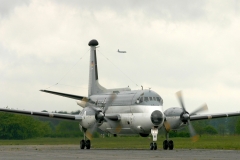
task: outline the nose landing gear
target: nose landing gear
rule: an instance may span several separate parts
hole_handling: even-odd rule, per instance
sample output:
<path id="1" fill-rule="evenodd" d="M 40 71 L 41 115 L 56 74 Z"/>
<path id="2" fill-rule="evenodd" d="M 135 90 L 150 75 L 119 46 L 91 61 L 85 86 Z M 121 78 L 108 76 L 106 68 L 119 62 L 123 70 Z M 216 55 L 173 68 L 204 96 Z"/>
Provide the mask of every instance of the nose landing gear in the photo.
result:
<path id="1" fill-rule="evenodd" d="M 153 142 L 150 143 L 150 150 L 157 150 L 157 143 L 155 142 L 157 142 L 158 128 L 152 128 L 151 131 L 151 133 L 153 137 Z"/>

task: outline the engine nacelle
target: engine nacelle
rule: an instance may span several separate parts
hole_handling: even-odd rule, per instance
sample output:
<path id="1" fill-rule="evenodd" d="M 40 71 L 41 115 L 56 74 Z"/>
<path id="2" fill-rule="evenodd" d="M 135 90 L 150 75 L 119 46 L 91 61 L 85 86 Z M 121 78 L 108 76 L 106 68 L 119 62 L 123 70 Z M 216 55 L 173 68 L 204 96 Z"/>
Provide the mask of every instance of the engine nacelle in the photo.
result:
<path id="1" fill-rule="evenodd" d="M 184 128 L 187 124 L 187 122 L 185 121 L 183 121 L 182 117 L 183 113 L 183 109 L 181 108 L 173 107 L 168 109 L 164 112 L 166 119 L 166 120 L 170 126 L 171 130 L 178 130 Z"/>
<path id="2" fill-rule="evenodd" d="M 148 137 L 150 135 L 148 134 L 140 133 L 138 134 L 142 137 Z"/>

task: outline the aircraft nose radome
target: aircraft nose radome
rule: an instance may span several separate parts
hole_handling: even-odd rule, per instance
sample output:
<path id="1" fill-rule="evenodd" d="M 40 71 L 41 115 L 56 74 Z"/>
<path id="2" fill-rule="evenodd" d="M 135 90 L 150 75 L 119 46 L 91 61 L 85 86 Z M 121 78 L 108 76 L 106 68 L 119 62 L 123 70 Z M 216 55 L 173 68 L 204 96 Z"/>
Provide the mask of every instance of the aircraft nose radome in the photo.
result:
<path id="1" fill-rule="evenodd" d="M 99 44 L 97 40 L 93 39 L 87 44 L 90 46 L 97 46 Z"/>
<path id="2" fill-rule="evenodd" d="M 163 115 L 162 112 L 158 111 L 160 110 L 156 110 L 152 112 L 151 116 L 151 120 L 154 125 L 158 125 L 162 123 L 163 119 Z"/>

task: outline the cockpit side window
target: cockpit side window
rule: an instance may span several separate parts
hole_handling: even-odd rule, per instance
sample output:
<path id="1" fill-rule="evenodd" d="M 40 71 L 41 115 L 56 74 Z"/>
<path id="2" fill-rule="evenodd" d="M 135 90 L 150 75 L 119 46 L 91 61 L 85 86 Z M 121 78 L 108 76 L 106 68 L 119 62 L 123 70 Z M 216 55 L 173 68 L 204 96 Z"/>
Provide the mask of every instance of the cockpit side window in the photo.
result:
<path id="1" fill-rule="evenodd" d="M 149 97 L 149 100 L 152 101 L 152 97 Z"/>
<path id="2" fill-rule="evenodd" d="M 160 97 L 155 97 L 158 99 L 156 100 L 160 102 L 160 100 L 161 102 Z"/>
<path id="3" fill-rule="evenodd" d="M 148 97 L 144 97 L 144 101 L 147 102 L 149 101 Z"/>
<path id="4" fill-rule="evenodd" d="M 156 101 L 156 99 L 157 98 L 153 97 L 153 100 Z"/>

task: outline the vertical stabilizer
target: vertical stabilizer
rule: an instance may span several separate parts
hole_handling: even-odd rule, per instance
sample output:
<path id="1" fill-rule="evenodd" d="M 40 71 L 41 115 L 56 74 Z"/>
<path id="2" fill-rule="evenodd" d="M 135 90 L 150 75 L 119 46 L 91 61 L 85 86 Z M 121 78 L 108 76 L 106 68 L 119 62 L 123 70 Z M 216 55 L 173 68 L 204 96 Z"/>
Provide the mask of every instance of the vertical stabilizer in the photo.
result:
<path id="1" fill-rule="evenodd" d="M 90 58 L 89 75 L 89 81 L 88 92 L 88 96 L 90 96 L 94 94 L 102 93 L 107 91 L 107 89 L 101 86 L 98 81 L 98 70 L 97 63 L 96 46 L 98 45 L 98 41 L 94 39 L 92 40 L 87 44 L 90 46 Z"/>

